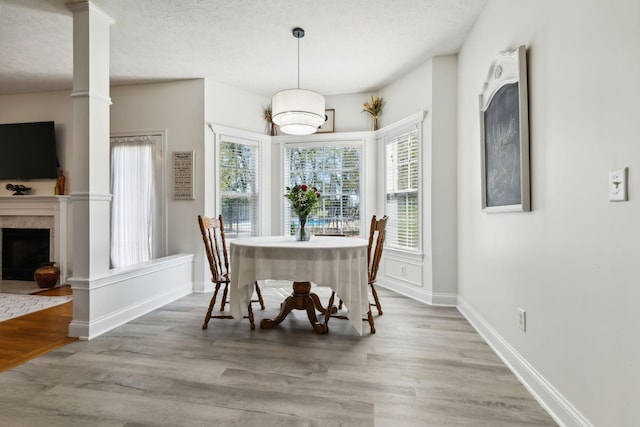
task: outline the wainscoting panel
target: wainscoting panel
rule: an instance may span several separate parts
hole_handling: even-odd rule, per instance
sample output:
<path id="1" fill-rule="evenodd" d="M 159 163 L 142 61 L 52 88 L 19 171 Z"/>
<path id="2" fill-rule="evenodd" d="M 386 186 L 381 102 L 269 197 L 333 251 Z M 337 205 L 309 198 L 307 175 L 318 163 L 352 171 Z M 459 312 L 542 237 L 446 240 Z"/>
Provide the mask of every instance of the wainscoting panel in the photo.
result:
<path id="1" fill-rule="evenodd" d="M 94 338 L 110 330 L 191 293 L 192 292 L 193 264 L 194 254 L 178 254 L 150 261 L 151 262 L 110 271 L 108 275 L 90 281 L 72 277 L 68 280 L 72 286 L 74 298 L 74 316 L 69 328 L 69 336 L 86 340 Z"/>

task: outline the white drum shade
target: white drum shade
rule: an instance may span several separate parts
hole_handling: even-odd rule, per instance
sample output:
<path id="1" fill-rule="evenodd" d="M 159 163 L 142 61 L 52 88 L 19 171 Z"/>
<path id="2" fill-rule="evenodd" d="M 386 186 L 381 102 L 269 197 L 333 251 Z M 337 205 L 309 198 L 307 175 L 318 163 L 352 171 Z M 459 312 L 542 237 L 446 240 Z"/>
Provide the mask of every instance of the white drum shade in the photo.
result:
<path id="1" fill-rule="evenodd" d="M 273 95 L 271 104 L 272 108 L 272 120 L 280 129 L 283 133 L 294 135 L 306 135 L 315 133 L 318 128 L 325 122 L 325 98 L 320 94 L 311 90 L 301 89 L 289 89 L 278 92 Z"/>

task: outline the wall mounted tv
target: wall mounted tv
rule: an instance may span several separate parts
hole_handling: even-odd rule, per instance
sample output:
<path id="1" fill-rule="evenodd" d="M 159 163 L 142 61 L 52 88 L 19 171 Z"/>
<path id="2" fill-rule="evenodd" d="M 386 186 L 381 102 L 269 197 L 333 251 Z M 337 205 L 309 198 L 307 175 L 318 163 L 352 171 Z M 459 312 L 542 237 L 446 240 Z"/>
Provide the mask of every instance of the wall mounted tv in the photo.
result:
<path id="1" fill-rule="evenodd" d="M 0 124 L 0 180 L 56 179 L 57 175 L 58 164 L 56 150 L 55 126 L 53 121 L 43 122 L 7 124 Z"/>

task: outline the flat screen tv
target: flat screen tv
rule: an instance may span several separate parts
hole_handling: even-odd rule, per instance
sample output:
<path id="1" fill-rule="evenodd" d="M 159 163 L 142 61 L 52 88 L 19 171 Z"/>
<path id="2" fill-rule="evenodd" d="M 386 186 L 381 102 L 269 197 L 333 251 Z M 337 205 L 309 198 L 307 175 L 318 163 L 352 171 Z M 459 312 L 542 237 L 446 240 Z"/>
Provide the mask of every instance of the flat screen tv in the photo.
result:
<path id="1" fill-rule="evenodd" d="M 55 126 L 53 121 L 45 122 L 6 124 L 0 124 L 0 180 L 21 180 L 44 179 L 55 179 L 57 175 L 58 164 L 56 150 Z"/>

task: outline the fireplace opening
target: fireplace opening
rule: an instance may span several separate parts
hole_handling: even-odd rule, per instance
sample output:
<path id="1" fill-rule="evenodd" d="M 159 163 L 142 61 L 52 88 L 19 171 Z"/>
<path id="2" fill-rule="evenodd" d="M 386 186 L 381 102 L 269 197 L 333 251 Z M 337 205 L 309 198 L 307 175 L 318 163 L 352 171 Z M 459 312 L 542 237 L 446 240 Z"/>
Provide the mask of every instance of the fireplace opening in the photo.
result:
<path id="1" fill-rule="evenodd" d="M 41 263 L 49 261 L 50 251 L 50 229 L 44 229 L 2 228 L 2 280 L 9 280 L 30 281 L 34 281 L 34 271 L 40 267 Z"/>

